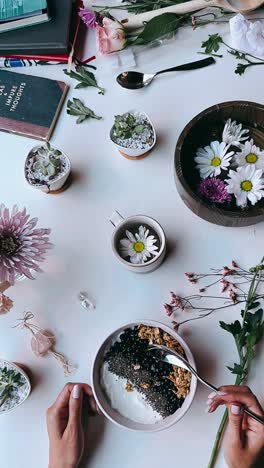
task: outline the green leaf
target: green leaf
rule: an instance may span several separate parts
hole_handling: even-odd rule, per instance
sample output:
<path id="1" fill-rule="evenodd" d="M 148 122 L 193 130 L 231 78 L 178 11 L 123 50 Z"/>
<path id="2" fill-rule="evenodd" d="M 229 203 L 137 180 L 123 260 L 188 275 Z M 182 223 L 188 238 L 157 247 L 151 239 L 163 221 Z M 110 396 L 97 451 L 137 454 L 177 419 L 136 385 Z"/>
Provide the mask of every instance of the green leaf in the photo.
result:
<path id="1" fill-rule="evenodd" d="M 249 64 L 245 64 L 239 63 L 236 68 L 235 71 L 236 74 L 240 75 L 240 76 L 244 74 L 246 69 L 247 68 L 251 65 Z"/>
<path id="2" fill-rule="evenodd" d="M 144 29 L 138 36 L 134 42 L 133 40 L 133 45 L 140 45 L 147 44 L 151 42 L 166 36 L 177 31 L 181 17 L 174 13 L 164 13 L 150 20 L 146 25 Z"/>
<path id="3" fill-rule="evenodd" d="M 83 104 L 79 99 L 73 97 L 73 101 L 69 100 L 68 99 L 67 106 L 67 113 L 70 115 L 78 117 L 77 121 L 75 122 L 78 124 L 82 123 L 85 120 L 91 118 L 99 120 L 103 118 L 99 116 L 98 116 L 90 109 Z"/>
<path id="4" fill-rule="evenodd" d="M 211 54 L 214 52 L 218 52 L 220 45 L 223 41 L 221 36 L 217 33 L 215 34 L 211 35 L 210 34 L 208 39 L 202 43 L 201 47 L 205 49 L 205 53 L 207 54 Z"/>
<path id="5" fill-rule="evenodd" d="M 248 306 L 248 310 L 252 310 L 253 309 L 259 307 L 260 303 L 261 302 L 253 302 L 249 305 Z"/>
<path id="6" fill-rule="evenodd" d="M 65 74 L 76 80 L 81 82 L 79 84 L 75 86 L 75 89 L 79 89 L 89 87 L 95 87 L 98 89 L 98 93 L 103 95 L 105 93 L 105 89 L 98 86 L 96 79 L 93 73 L 88 71 L 82 66 L 77 66 L 76 68 L 76 72 L 72 71 L 69 72 L 65 69 L 63 70 Z"/>
<path id="7" fill-rule="evenodd" d="M 144 129 L 144 126 L 142 125 L 137 125 L 134 129 L 134 130 L 136 134 L 140 134 L 143 133 Z"/>
<path id="8" fill-rule="evenodd" d="M 222 329 L 223 329 L 230 333 L 235 337 L 240 334 L 241 330 L 241 325 L 239 321 L 237 319 L 234 323 L 228 324 L 222 321 L 219 322 L 220 325 Z"/>
<path id="9" fill-rule="evenodd" d="M 231 372 L 231 373 L 242 376 L 244 374 L 244 370 L 242 366 L 239 364 L 234 363 L 234 367 L 227 366 L 227 367 Z"/>

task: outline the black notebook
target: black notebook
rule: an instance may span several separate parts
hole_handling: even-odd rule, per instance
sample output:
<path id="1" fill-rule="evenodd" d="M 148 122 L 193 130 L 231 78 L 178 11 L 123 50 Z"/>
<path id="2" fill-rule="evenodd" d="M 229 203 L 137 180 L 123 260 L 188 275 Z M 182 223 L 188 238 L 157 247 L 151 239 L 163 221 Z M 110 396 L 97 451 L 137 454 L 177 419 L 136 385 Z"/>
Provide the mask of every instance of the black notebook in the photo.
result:
<path id="1" fill-rule="evenodd" d="M 0 34 L 0 55 L 18 55 L 67 54 L 69 50 L 69 35 L 72 11 L 72 0 L 49 0 L 48 3 L 51 20 L 49 22 L 30 27 L 30 28 L 14 30 Z"/>
<path id="2" fill-rule="evenodd" d="M 43 140 L 49 140 L 65 98 L 68 88 L 64 82 L 12 72 L 0 70 L 0 131 L 6 132 Z"/>

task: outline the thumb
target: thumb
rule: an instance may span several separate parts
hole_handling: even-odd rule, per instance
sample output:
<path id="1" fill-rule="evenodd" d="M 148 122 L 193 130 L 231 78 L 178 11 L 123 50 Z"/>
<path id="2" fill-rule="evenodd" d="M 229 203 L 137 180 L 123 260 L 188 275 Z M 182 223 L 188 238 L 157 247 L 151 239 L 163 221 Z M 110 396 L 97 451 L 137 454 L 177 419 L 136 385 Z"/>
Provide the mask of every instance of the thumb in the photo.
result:
<path id="1" fill-rule="evenodd" d="M 240 405 L 236 403 L 231 403 L 229 407 L 229 418 L 228 433 L 230 440 L 231 441 L 242 446 L 242 423 L 244 414 L 243 407 Z"/>
<path id="2" fill-rule="evenodd" d="M 69 404 L 69 424 L 73 426 L 77 426 L 80 424 L 81 420 L 82 410 L 83 394 L 82 387 L 79 385 L 75 385 L 72 390 L 70 399 Z"/>

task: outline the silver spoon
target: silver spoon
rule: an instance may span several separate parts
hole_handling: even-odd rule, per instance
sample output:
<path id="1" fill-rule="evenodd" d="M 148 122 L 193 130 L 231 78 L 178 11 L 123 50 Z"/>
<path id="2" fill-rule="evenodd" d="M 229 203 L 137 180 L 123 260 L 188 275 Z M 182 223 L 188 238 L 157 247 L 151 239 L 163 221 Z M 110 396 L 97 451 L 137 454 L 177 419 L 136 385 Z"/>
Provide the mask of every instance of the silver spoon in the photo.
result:
<path id="1" fill-rule="evenodd" d="M 185 358 L 173 350 L 162 345 L 152 345 L 149 349 L 152 353 L 156 355 L 157 359 L 162 361 L 182 368 L 188 370 L 202 383 L 206 386 L 213 390 L 213 391 L 218 392 L 218 388 L 213 385 L 200 376 L 198 373 Z M 264 418 L 257 415 L 246 408 L 244 408 L 244 412 L 251 417 L 263 425 L 264 425 Z"/>
<path id="2" fill-rule="evenodd" d="M 185 64 L 171 68 L 159 71 L 153 74 L 145 74 L 140 72 L 130 71 L 126 71 L 122 73 L 117 76 L 117 81 L 119 85 L 125 88 L 130 89 L 137 89 L 142 88 L 149 85 L 157 75 L 164 73 L 176 71 L 192 70 L 205 67 L 214 63 L 215 63 L 215 59 L 211 57 L 197 61 Z"/>

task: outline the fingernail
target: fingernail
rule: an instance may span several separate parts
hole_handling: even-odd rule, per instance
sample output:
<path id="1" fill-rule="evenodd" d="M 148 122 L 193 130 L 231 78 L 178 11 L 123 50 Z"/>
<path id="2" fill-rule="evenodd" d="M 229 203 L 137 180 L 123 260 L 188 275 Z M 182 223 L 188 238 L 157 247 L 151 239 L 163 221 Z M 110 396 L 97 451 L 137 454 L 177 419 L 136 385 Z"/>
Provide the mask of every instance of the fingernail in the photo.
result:
<path id="1" fill-rule="evenodd" d="M 231 405 L 231 413 L 235 415 L 240 415 L 242 410 L 243 409 L 239 406 L 235 405 Z"/>
<path id="2" fill-rule="evenodd" d="M 229 393 L 223 391 L 219 391 L 218 390 L 217 395 L 221 396 L 225 396 Z"/>
<path id="3" fill-rule="evenodd" d="M 79 399 L 81 394 L 81 389 L 79 385 L 75 385 L 73 388 L 72 393 L 72 397 L 75 399 Z"/>
<path id="4" fill-rule="evenodd" d="M 210 406 L 212 405 L 208 406 L 205 410 L 206 413 L 208 413 L 212 412 L 212 406 Z"/>
<path id="5" fill-rule="evenodd" d="M 215 396 L 218 394 L 215 392 L 213 392 L 208 395 L 208 399 L 212 399 L 216 397 Z"/>
<path id="6" fill-rule="evenodd" d="M 206 403 L 207 407 L 208 406 L 212 405 L 213 401 L 211 400 L 213 399 L 208 397 L 208 399 Z"/>

